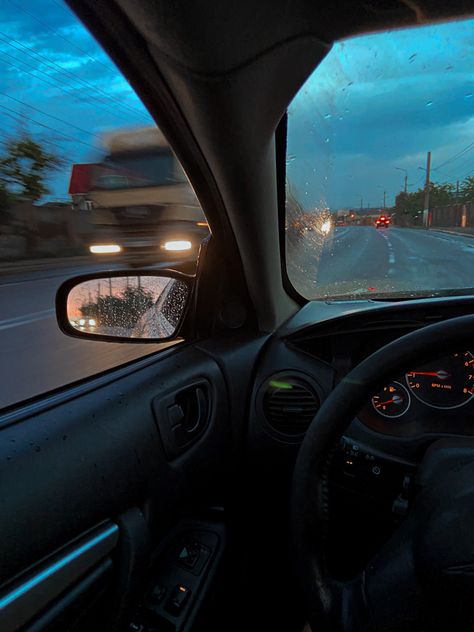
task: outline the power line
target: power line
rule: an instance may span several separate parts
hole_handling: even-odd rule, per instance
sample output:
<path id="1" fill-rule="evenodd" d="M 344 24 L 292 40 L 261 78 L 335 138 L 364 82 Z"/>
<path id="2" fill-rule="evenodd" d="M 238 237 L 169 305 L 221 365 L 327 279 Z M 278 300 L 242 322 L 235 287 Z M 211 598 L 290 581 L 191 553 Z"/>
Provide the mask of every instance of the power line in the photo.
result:
<path id="1" fill-rule="evenodd" d="M 472 170 L 472 167 L 469 167 L 469 170 L 462 175 L 458 177 L 459 180 L 463 180 L 467 177 L 474 173 L 474 170 Z"/>
<path id="2" fill-rule="evenodd" d="M 109 71 L 114 68 L 102 62 L 96 58 L 92 56 L 86 51 L 59 33 L 57 29 L 55 29 L 32 13 L 16 3 L 12 0 L 8 0 L 10 4 L 25 14 L 28 15 L 41 25 L 47 28 L 50 32 L 54 33 L 57 37 L 61 39 L 96 63 L 101 65 Z"/>
<path id="3" fill-rule="evenodd" d="M 68 13 L 66 14 L 71 14 L 75 17 L 76 17 L 74 13 L 71 11 L 67 5 L 65 5 L 57 0 L 50 0 L 51 2 L 63 10 L 63 12 Z"/>
<path id="4" fill-rule="evenodd" d="M 35 55 L 46 63 L 47 66 L 56 68 L 61 73 L 72 78 L 74 80 L 93 90 L 97 93 L 103 94 L 106 97 L 107 101 L 113 101 L 119 104 L 122 108 L 130 110 L 132 112 L 142 114 L 142 112 L 136 108 L 121 103 L 119 99 L 105 92 L 91 83 L 64 69 L 58 64 L 40 53 L 29 48 L 0 30 L 0 35 L 4 36 L 7 40 L 0 40 L 23 53 L 25 53 L 30 56 Z M 12 42 L 22 47 L 19 50 Z"/>
<path id="5" fill-rule="evenodd" d="M 64 120 L 51 114 L 49 114 L 40 109 L 25 102 L 0 91 L 0 95 L 1 95 L 11 100 L 27 107 L 41 114 L 75 129 L 88 135 L 94 136 L 100 140 L 101 140 L 101 137 L 93 132 L 86 130 Z"/>
<path id="6" fill-rule="evenodd" d="M 54 128 L 25 115 L 22 117 L 21 113 L 11 109 L 4 105 L 0 104 L 0 108 L 14 114 L 18 116 L 20 121 L 24 118 L 28 120 L 41 127 L 45 128 L 54 132 L 73 142 L 81 144 L 92 148 L 97 151 L 100 150 L 100 147 L 91 144 L 68 135 Z"/>
<path id="7" fill-rule="evenodd" d="M 465 169 L 467 165 L 472 165 L 473 164 L 474 157 L 472 157 L 467 160 L 461 163 L 462 164 L 458 166 L 458 169 L 456 173 L 446 173 L 447 177 L 457 179 L 459 179 L 459 171 Z"/>
<path id="8" fill-rule="evenodd" d="M 450 162 L 451 162 L 461 157 L 473 149 L 474 149 L 474 141 L 467 146 L 437 166 L 437 170 L 441 168 Z"/>
<path id="9" fill-rule="evenodd" d="M 89 103 L 95 107 L 101 109 L 110 114 L 123 121 L 129 122 L 129 119 L 125 118 L 102 101 L 92 95 L 88 99 L 83 96 L 79 97 L 74 94 L 66 90 L 63 86 L 69 84 L 64 84 L 59 80 L 49 76 L 43 71 L 30 65 L 25 61 L 14 56 L 2 50 L 0 53 L 29 68 L 55 82 L 56 84 L 36 75 L 30 70 L 26 70 L 14 64 L 10 61 L 6 62 L 8 63 L 22 72 L 32 75 L 32 76 L 50 86 L 57 89 L 67 96 L 79 102 Z M 72 91 L 77 92 L 77 87 L 69 85 Z M 13 47 L 15 49 L 23 53 L 25 52 Z M 142 114 L 146 113 L 145 110 Z"/>

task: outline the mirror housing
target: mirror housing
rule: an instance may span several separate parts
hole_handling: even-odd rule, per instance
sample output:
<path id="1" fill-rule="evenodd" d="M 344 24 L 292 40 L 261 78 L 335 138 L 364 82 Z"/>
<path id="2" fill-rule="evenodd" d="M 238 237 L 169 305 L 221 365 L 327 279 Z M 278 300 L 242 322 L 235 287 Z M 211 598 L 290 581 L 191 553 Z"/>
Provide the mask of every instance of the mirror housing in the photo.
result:
<path id="1" fill-rule="evenodd" d="M 57 291 L 56 300 L 56 311 L 58 326 L 64 334 L 78 338 L 109 342 L 148 343 L 160 343 L 177 339 L 190 304 L 195 277 L 171 270 L 141 270 L 129 269 L 116 271 L 105 271 L 73 277 L 62 284 Z"/>

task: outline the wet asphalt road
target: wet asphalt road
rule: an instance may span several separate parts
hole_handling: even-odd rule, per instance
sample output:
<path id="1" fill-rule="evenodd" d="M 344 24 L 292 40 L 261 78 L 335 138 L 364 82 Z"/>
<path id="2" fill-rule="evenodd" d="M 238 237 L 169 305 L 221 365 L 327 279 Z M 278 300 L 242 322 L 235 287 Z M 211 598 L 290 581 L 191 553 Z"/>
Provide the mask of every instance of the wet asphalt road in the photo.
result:
<path id="1" fill-rule="evenodd" d="M 350 293 L 356 295 L 365 293 L 416 291 L 474 286 L 474 238 L 424 230 L 392 228 L 378 230 L 369 227 L 337 227 L 331 235 L 322 241 L 310 233 L 298 245 L 299 264 L 304 271 L 304 278 L 311 284 L 312 297 Z M 0 277 L 0 408 L 11 405 L 154 352 L 163 347 L 159 345 L 131 345 L 82 341 L 66 336 L 59 331 L 55 318 L 54 301 L 56 290 L 64 279 L 85 271 L 71 268 L 63 272 L 55 271 Z"/>
<path id="2" fill-rule="evenodd" d="M 474 238 L 431 230 L 400 228 L 376 229 L 371 226 L 337 227 L 332 235 L 326 239 L 321 254 L 317 257 L 311 254 L 311 243 L 307 244 L 307 260 L 313 257 L 309 271 L 313 276 L 313 296 L 340 295 L 348 292 L 356 294 L 414 291 L 414 292 L 474 287 Z M 311 242 L 311 236 L 306 240 Z"/>

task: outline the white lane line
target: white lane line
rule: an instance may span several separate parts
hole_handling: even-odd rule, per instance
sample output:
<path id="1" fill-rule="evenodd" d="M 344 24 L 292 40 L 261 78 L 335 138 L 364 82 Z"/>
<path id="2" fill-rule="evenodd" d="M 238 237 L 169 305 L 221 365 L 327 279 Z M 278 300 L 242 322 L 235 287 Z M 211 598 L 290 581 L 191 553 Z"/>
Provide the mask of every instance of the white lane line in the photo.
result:
<path id="1" fill-rule="evenodd" d="M 22 326 L 34 322 L 45 319 L 51 316 L 55 313 L 55 309 L 49 309 L 20 316 L 6 320 L 0 321 L 0 331 L 19 326 Z"/>
<path id="2" fill-rule="evenodd" d="M 385 235 L 383 235 L 386 241 L 388 249 L 388 265 L 389 263 L 388 276 L 390 277 L 394 276 L 395 272 L 394 266 L 396 263 L 395 253 L 394 252 L 392 243 L 389 237 L 390 236 L 383 234 Z"/>
<path id="3" fill-rule="evenodd" d="M 395 252 L 394 254 L 393 246 L 388 234 L 384 233 L 378 233 L 386 242 L 388 250 L 388 263 L 390 267 L 388 268 L 387 273 L 388 277 L 393 277 L 396 272 L 394 267 L 393 267 L 396 263 Z"/>

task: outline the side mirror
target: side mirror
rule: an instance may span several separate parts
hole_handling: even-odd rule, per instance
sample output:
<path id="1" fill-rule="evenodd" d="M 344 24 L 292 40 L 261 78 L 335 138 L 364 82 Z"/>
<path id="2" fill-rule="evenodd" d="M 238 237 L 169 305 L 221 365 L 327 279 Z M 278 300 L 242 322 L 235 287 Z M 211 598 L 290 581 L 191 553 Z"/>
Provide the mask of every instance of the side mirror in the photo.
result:
<path id="1" fill-rule="evenodd" d="M 116 342 L 163 342 L 177 337 L 190 301 L 193 278 L 177 272 L 162 270 L 156 272 L 128 270 L 124 271 L 91 274 L 73 278 L 60 285 L 56 299 L 56 310 L 59 327 L 65 334 L 80 338 Z"/>

